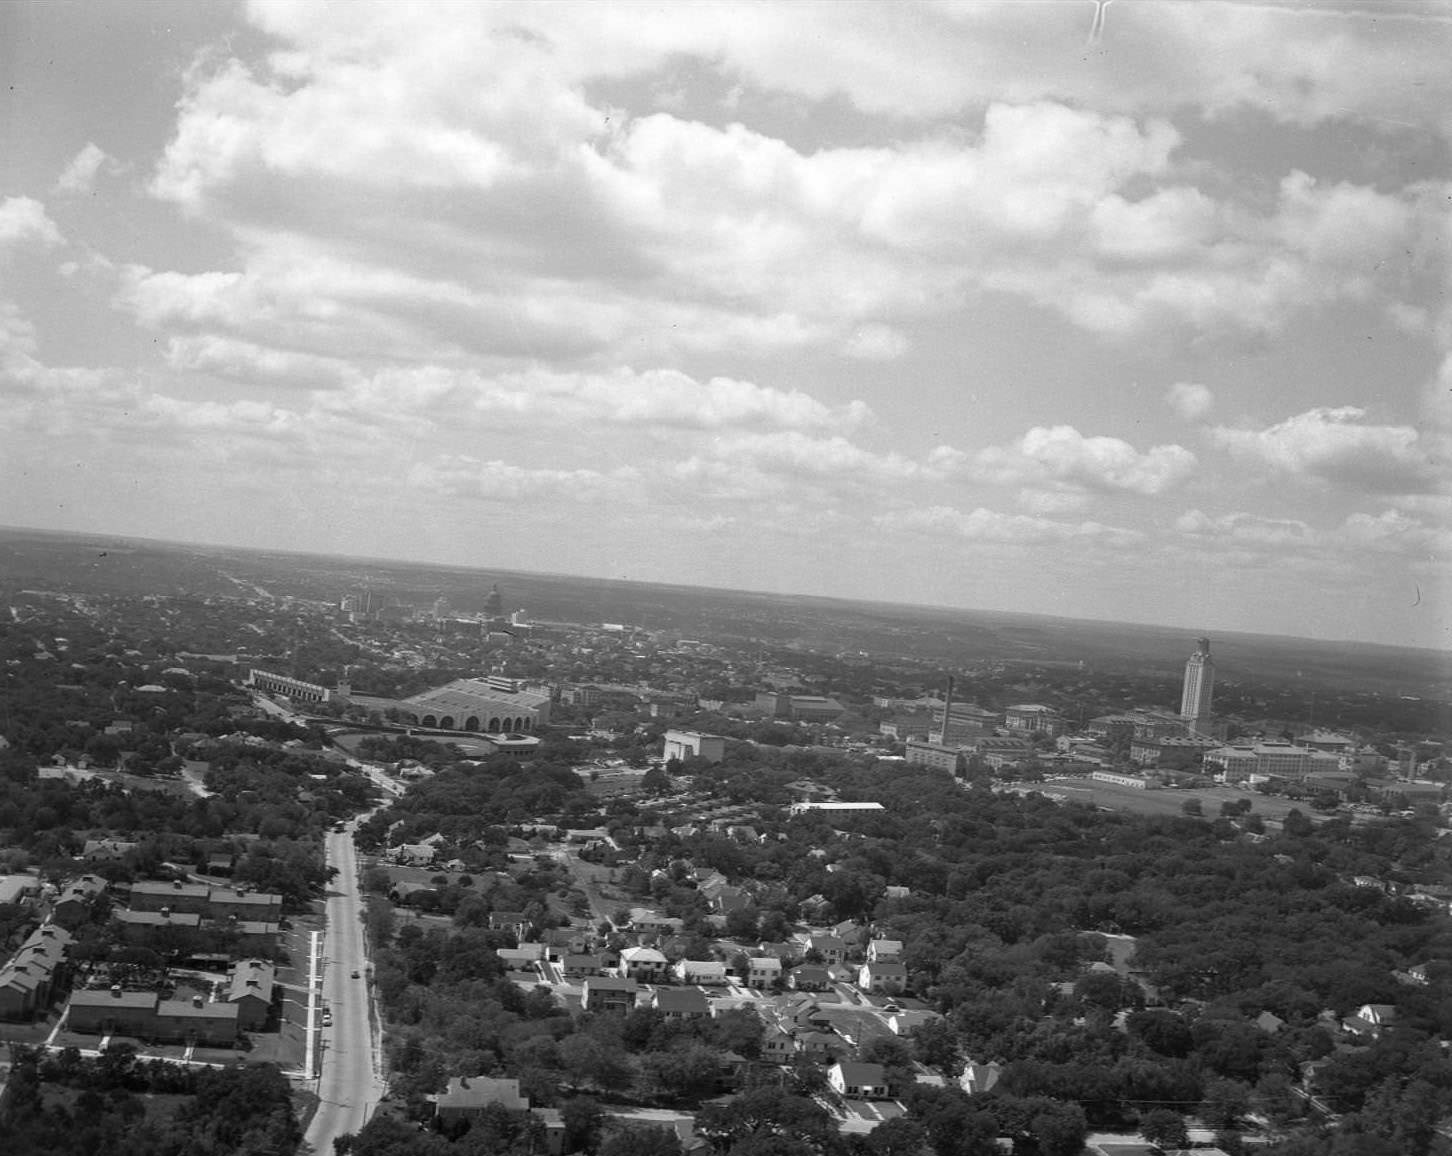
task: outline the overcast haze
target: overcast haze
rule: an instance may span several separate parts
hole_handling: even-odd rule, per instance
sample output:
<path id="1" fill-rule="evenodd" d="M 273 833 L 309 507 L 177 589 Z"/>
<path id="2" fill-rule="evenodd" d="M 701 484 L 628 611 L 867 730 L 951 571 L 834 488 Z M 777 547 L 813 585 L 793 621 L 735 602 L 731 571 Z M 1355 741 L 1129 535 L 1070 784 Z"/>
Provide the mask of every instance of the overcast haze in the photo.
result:
<path id="1" fill-rule="evenodd" d="M 1447 444 L 1452 425 L 1452 67 L 1452 5 L 1111 2 L 1060 3 L 675 5 L 3 3 L 0 14 L 0 523 L 640 579 L 1446 647 L 1449 643 Z"/>

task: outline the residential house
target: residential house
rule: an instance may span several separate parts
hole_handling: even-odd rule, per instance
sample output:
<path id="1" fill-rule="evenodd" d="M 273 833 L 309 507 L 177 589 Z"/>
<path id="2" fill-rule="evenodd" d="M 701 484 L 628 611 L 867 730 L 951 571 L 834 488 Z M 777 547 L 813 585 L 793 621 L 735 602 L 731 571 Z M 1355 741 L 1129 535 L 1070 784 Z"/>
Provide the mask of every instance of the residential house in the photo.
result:
<path id="1" fill-rule="evenodd" d="M 6 964 L 0 968 L 0 1020 L 26 1020 L 47 1007 L 63 985 L 67 951 L 72 938 L 66 930 L 56 924 L 48 923 L 34 930 Z"/>
<path id="2" fill-rule="evenodd" d="M 655 948 L 644 946 L 634 946 L 620 949 L 620 970 L 625 977 L 641 982 L 658 982 L 665 977 L 670 964 L 664 954 Z"/>
<path id="3" fill-rule="evenodd" d="M 685 922 L 679 918 L 669 917 L 647 908 L 634 908 L 630 910 L 629 928 L 635 932 L 648 935 L 672 935 L 681 933 Z"/>
<path id="4" fill-rule="evenodd" d="M 566 954 L 560 962 L 562 974 L 566 980 L 586 978 L 592 976 L 603 976 L 605 971 L 601 957 L 595 954 L 583 953 L 575 954 Z"/>
<path id="5" fill-rule="evenodd" d="M 225 928 L 233 938 L 234 948 L 237 952 L 264 955 L 275 952 L 281 932 L 280 923 L 250 920 L 229 922 Z"/>
<path id="6" fill-rule="evenodd" d="M 903 964 L 894 962 L 879 963 L 871 962 L 864 964 L 859 971 L 857 986 L 863 992 L 874 994 L 899 994 L 907 989 L 907 969 Z"/>
<path id="7" fill-rule="evenodd" d="M 792 969 L 787 978 L 788 986 L 797 991 L 821 991 L 829 989 L 832 983 L 831 974 L 826 966 L 812 964 L 802 964 Z"/>
<path id="8" fill-rule="evenodd" d="M 183 912 L 118 909 L 113 912 L 113 920 L 117 925 L 120 938 L 129 945 L 155 948 L 165 950 L 184 945 L 183 937 L 200 929 L 201 916 L 193 912 Z"/>
<path id="9" fill-rule="evenodd" d="M 514 935 L 517 940 L 523 940 L 527 938 L 533 925 L 533 921 L 520 912 L 508 911 L 492 911 L 489 917 L 489 926 L 490 930 L 502 931 Z"/>
<path id="10" fill-rule="evenodd" d="M 844 962 L 846 954 L 846 944 L 841 938 L 834 935 L 810 934 L 805 937 L 805 954 L 816 953 L 823 963 L 831 964 Z"/>
<path id="11" fill-rule="evenodd" d="M 144 881 L 131 884 L 128 905 L 134 912 L 158 912 L 164 909 L 174 914 L 186 913 L 201 916 L 209 913 L 209 898 L 211 888 L 205 884 L 186 883 L 181 880 L 166 881 Z"/>
<path id="12" fill-rule="evenodd" d="M 751 896 L 742 888 L 723 884 L 710 889 L 700 888 L 707 898 L 710 909 L 713 913 L 726 915 L 738 910 L 745 910 L 751 906 Z"/>
<path id="13" fill-rule="evenodd" d="M 866 957 L 868 962 L 900 962 L 903 952 L 903 946 L 901 941 L 889 939 L 873 939 L 868 943 Z"/>
<path id="14" fill-rule="evenodd" d="M 783 976 L 782 960 L 774 957 L 767 956 L 748 959 L 746 985 L 754 988 L 771 986 Z"/>
<path id="15" fill-rule="evenodd" d="M 777 958 L 787 965 L 800 961 L 804 953 L 803 945 L 799 943 L 788 941 L 775 942 L 771 941 L 763 941 L 758 944 L 757 951 L 758 956 Z"/>
<path id="16" fill-rule="evenodd" d="M 121 859 L 129 852 L 137 847 L 138 843 L 106 838 L 85 841 L 81 857 L 88 863 L 113 862 Z"/>
<path id="17" fill-rule="evenodd" d="M 38 894 L 40 885 L 37 876 L 26 874 L 0 875 L 0 906 L 18 905 L 26 902 Z"/>
<path id="18" fill-rule="evenodd" d="M 1396 1020 L 1396 1008 L 1389 1004 L 1368 1004 L 1362 1006 L 1355 1016 L 1342 1019 L 1342 1027 L 1348 1032 L 1360 1036 L 1376 1038 Z"/>
<path id="19" fill-rule="evenodd" d="M 1270 1035 L 1276 1035 L 1285 1024 L 1284 1020 L 1267 1010 L 1260 1013 L 1252 1022 L 1260 1030 Z"/>
<path id="20" fill-rule="evenodd" d="M 764 1061 L 782 1064 L 789 1063 L 796 1054 L 797 1050 L 794 1035 L 778 1027 L 768 1027 L 764 1034 L 761 1047 L 761 1057 Z"/>
<path id="21" fill-rule="evenodd" d="M 654 988 L 644 995 L 644 1005 L 656 1009 L 667 1021 L 689 1021 L 709 1018 L 710 1010 L 705 994 L 698 988 Z"/>
<path id="22" fill-rule="evenodd" d="M 826 1062 L 850 1054 L 852 1050 L 851 1045 L 841 1037 L 830 1031 L 801 1031 L 794 1036 L 798 1053 L 818 1062 Z"/>
<path id="23" fill-rule="evenodd" d="M 498 1079 L 481 1076 L 468 1077 L 456 1076 L 449 1080 L 446 1091 L 438 1094 L 435 1100 L 435 1116 L 442 1121 L 469 1120 L 481 1117 L 488 1108 L 497 1106 L 509 1111 L 528 1112 L 530 1105 L 529 1099 L 521 1094 L 518 1079 Z"/>
<path id="24" fill-rule="evenodd" d="M 568 955 L 579 955 L 587 952 L 591 941 L 589 935 L 580 929 L 564 927 L 544 929 L 540 937 L 545 949 L 545 958 L 551 962 L 559 963 Z"/>
<path id="25" fill-rule="evenodd" d="M 93 875 L 83 875 L 66 886 L 52 907 L 52 920 L 67 929 L 73 929 L 90 919 L 95 899 L 107 891 L 108 885 L 105 880 Z"/>
<path id="26" fill-rule="evenodd" d="M 209 889 L 205 914 L 214 919 L 223 920 L 235 917 L 238 921 L 279 922 L 282 916 L 282 898 L 280 894 L 222 887 L 213 887 Z"/>
<path id="27" fill-rule="evenodd" d="M 259 959 L 240 960 L 234 967 L 229 982 L 227 1001 L 238 1007 L 237 1028 L 247 1031 L 258 1031 L 265 1026 L 272 1004 L 275 979 L 275 968 L 271 962 Z"/>
<path id="28" fill-rule="evenodd" d="M 841 1096 L 856 1099 L 888 1099 L 888 1087 L 883 1065 L 857 1062 L 840 1062 L 833 1065 L 828 1071 L 828 1084 Z"/>
<path id="29" fill-rule="evenodd" d="M 634 1008 L 639 990 L 639 984 L 634 979 L 606 976 L 592 976 L 585 978 L 582 987 L 582 1003 L 587 1012 L 628 1012 Z"/>
<path id="30" fill-rule="evenodd" d="M 516 948 L 496 948 L 496 954 L 504 963 L 508 970 L 516 970 L 533 971 L 543 957 L 543 947 L 539 944 L 523 944 Z"/>
<path id="31" fill-rule="evenodd" d="M 725 985 L 728 981 L 726 964 L 719 961 L 680 960 L 675 966 L 674 975 L 679 982 L 688 984 L 714 986 Z"/>
<path id="32" fill-rule="evenodd" d="M 393 850 L 392 854 L 395 862 L 401 865 L 426 867 L 433 863 L 436 853 L 435 848 L 427 843 L 401 845 Z"/>
<path id="33" fill-rule="evenodd" d="M 1001 1074 L 1002 1066 L 995 1062 L 984 1064 L 970 1060 L 966 1063 L 958 1084 L 964 1092 L 970 1095 L 983 1093 L 992 1089 L 998 1081 Z"/>
<path id="34" fill-rule="evenodd" d="M 886 1015 L 886 1024 L 895 1036 L 906 1036 L 929 1023 L 940 1021 L 943 1017 L 937 1012 L 926 1010 L 903 1010 Z"/>

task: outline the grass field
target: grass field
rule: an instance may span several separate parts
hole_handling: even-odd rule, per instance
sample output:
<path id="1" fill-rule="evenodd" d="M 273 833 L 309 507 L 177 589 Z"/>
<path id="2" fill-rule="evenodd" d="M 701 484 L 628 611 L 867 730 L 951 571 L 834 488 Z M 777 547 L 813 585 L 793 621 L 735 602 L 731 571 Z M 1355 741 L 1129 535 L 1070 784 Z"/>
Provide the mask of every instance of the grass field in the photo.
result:
<path id="1" fill-rule="evenodd" d="M 1181 815 L 1186 801 L 1193 798 L 1200 800 L 1204 816 L 1210 819 L 1219 816 L 1222 802 L 1250 799 L 1253 805 L 1252 811 L 1268 821 L 1277 822 L 1292 809 L 1299 809 L 1313 820 L 1319 817 L 1306 804 L 1232 787 L 1144 790 L 1083 778 L 1048 779 L 1040 784 L 1018 784 L 1072 802 L 1082 802 L 1117 810 L 1150 815 Z"/>

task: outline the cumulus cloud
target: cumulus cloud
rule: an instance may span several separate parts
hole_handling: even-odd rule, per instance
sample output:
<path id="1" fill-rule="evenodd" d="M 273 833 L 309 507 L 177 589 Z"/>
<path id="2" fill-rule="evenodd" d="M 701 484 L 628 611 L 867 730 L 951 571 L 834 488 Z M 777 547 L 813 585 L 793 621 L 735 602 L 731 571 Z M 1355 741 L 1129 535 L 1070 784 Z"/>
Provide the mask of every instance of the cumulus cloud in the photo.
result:
<path id="1" fill-rule="evenodd" d="M 177 370 L 210 373 L 243 382 L 276 382 L 284 385 L 315 388 L 334 388 L 359 378 L 359 372 L 346 360 L 260 346 L 253 343 L 212 334 L 170 338 L 165 352 L 166 363 Z"/>
<path id="2" fill-rule="evenodd" d="M 899 331 L 886 325 L 870 324 L 857 328 L 846 341 L 844 352 L 857 359 L 885 361 L 896 359 L 904 354 L 909 346 L 908 339 Z"/>
<path id="3" fill-rule="evenodd" d="M 905 529 L 924 533 L 946 535 L 981 542 L 1015 545 L 1030 545 L 1079 540 L 1087 540 L 1122 546 L 1140 542 L 1144 536 L 1140 532 L 1089 521 L 1073 523 L 1023 515 L 1006 514 L 981 507 L 966 511 L 944 506 L 932 506 L 877 516 L 874 520 L 879 527 L 886 529 Z"/>
<path id="4" fill-rule="evenodd" d="M 1208 387 L 1196 383 L 1180 382 L 1172 385 L 1166 392 L 1165 400 L 1176 414 L 1187 421 L 1195 421 L 1205 416 L 1214 405 L 1214 395 Z"/>
<path id="5" fill-rule="evenodd" d="M 500 460 L 483 461 L 466 455 L 453 455 L 412 466 L 406 479 L 409 486 L 446 497 L 502 502 L 520 502 L 541 499 L 563 499 L 574 502 L 617 501 L 633 495 L 639 478 L 637 472 L 625 466 L 609 472 L 590 469 L 561 469 L 524 467 Z"/>
<path id="6" fill-rule="evenodd" d="M 90 193 L 100 169 L 107 163 L 116 164 L 106 152 L 92 142 L 88 142 L 65 167 L 56 180 L 55 188 L 57 192 L 76 195 Z"/>
<path id="7" fill-rule="evenodd" d="M 1220 427 L 1211 430 L 1212 439 L 1238 457 L 1261 464 L 1276 474 L 1322 481 L 1354 490 L 1381 493 L 1413 493 L 1427 490 L 1436 482 L 1437 472 L 1417 430 L 1411 426 L 1367 424 L 1367 410 L 1352 406 L 1314 408 L 1261 430 Z"/>
<path id="8" fill-rule="evenodd" d="M 64 239 L 59 229 L 40 202 L 30 197 L 16 196 L 0 200 L 0 247 L 25 243 L 33 243 L 43 246 L 52 246 L 62 244 Z"/>
<path id="9" fill-rule="evenodd" d="M 1176 518 L 1175 528 L 1179 533 L 1200 538 L 1207 538 L 1268 547 L 1313 545 L 1317 540 L 1316 532 L 1304 521 L 1293 519 L 1279 519 L 1241 512 L 1231 513 L 1212 517 L 1195 508 Z"/>
<path id="10" fill-rule="evenodd" d="M 1014 444 L 981 450 L 973 462 L 979 478 L 998 484 L 1021 485 L 1040 492 L 1058 488 L 1070 492 L 1123 492 L 1152 497 L 1180 483 L 1193 473 L 1198 463 L 1194 453 L 1178 445 L 1160 445 L 1141 452 L 1122 439 L 1103 436 L 1086 436 L 1070 425 L 1033 428 Z"/>

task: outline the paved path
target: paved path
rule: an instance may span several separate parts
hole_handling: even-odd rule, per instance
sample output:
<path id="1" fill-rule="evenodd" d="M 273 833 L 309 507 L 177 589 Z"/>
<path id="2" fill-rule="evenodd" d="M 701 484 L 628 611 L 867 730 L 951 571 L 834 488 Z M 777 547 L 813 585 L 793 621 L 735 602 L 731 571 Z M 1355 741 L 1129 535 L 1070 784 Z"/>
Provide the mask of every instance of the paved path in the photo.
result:
<path id="1" fill-rule="evenodd" d="M 320 1103 L 304 1138 L 318 1156 L 331 1155 L 334 1138 L 361 1130 L 384 1092 L 378 1056 L 379 1041 L 371 1014 L 360 895 L 351 829 L 328 834 L 328 862 L 339 869 L 329 889 L 322 983 L 322 1006 L 332 1011 L 332 1026 L 322 1030 L 322 1053 L 317 1091 Z"/>

